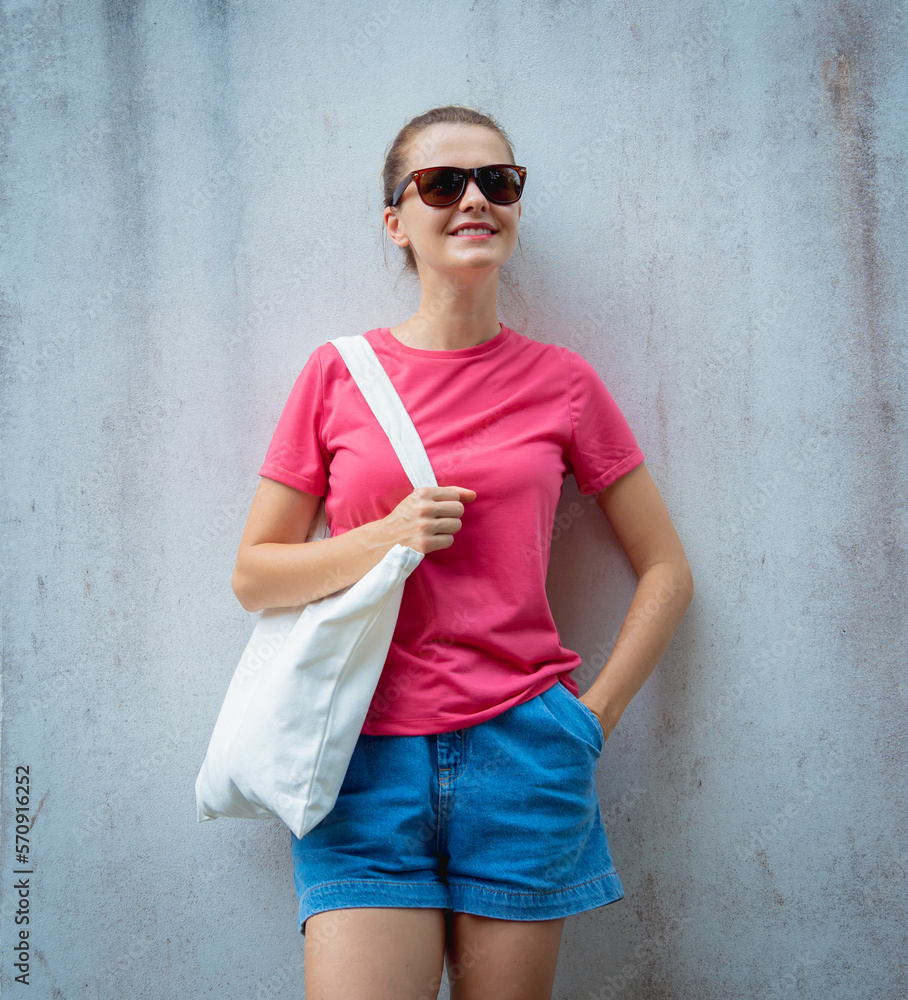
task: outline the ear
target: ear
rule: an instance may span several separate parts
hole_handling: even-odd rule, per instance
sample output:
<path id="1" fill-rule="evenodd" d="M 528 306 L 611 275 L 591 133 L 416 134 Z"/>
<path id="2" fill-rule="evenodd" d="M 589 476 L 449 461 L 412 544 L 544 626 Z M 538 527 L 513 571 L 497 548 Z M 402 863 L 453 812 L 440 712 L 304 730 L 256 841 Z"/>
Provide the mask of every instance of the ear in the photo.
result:
<path id="1" fill-rule="evenodd" d="M 383 212 L 383 220 L 390 237 L 395 244 L 402 247 L 408 245 L 410 241 L 404 230 L 403 224 L 394 208 L 387 206 Z"/>

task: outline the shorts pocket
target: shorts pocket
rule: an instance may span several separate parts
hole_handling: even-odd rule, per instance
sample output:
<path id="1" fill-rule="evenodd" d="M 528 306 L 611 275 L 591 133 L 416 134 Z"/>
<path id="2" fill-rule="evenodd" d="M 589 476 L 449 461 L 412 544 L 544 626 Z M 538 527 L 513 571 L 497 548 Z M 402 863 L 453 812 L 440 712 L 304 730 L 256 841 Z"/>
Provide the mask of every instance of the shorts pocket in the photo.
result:
<path id="1" fill-rule="evenodd" d="M 594 749 L 597 755 L 601 754 L 605 741 L 604 732 L 596 715 L 559 680 L 550 690 L 562 702 L 568 702 L 566 709 L 556 705 L 556 719 L 575 736 L 577 736 Z M 566 719 L 565 712 L 569 715 Z"/>

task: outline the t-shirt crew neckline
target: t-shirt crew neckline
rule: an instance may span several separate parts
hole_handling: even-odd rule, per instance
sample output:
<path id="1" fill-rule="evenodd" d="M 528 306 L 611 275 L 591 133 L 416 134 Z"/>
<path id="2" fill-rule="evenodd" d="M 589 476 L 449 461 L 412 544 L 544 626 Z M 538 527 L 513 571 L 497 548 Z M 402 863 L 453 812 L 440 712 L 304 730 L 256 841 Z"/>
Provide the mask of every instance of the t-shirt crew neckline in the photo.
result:
<path id="1" fill-rule="evenodd" d="M 458 360 L 471 358 L 485 354 L 502 346 L 508 339 L 512 331 L 502 323 L 501 330 L 492 338 L 480 344 L 464 348 L 448 350 L 428 350 L 414 348 L 404 344 L 391 333 L 389 328 L 379 328 L 378 331 L 384 345 L 395 352 L 426 358 L 434 358 L 448 360 Z"/>

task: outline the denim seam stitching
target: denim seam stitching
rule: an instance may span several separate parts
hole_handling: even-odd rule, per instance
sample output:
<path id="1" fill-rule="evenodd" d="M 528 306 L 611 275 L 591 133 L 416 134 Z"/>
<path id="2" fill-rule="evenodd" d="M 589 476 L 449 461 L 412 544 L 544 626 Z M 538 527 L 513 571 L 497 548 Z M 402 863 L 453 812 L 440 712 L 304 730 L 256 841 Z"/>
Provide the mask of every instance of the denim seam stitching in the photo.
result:
<path id="1" fill-rule="evenodd" d="M 588 886 L 600 881 L 617 876 L 617 871 L 614 869 L 609 872 L 592 879 L 571 886 L 547 890 L 523 892 L 492 888 L 478 883 L 457 880 L 448 882 L 448 887 L 468 886 L 489 893 L 513 896 L 521 896 L 534 897 L 568 892 Z"/>
<path id="2" fill-rule="evenodd" d="M 389 885 L 413 887 L 414 886 L 429 886 L 433 887 L 438 886 L 444 888 L 444 884 L 439 882 L 413 882 L 405 881 L 401 882 L 382 879 L 351 879 L 349 880 L 338 880 L 327 882 L 317 884 L 305 890 L 304 897 L 309 894 L 317 890 L 337 885 L 358 884 L 363 884 L 383 886 Z"/>

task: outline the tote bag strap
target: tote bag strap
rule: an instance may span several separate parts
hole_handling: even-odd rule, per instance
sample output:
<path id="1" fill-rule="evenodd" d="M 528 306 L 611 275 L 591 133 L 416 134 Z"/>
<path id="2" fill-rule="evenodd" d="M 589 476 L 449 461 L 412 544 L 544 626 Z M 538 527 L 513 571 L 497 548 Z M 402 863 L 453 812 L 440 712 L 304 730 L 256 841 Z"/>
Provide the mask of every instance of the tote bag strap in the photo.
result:
<path id="1" fill-rule="evenodd" d="M 423 486 L 437 486 L 434 472 L 420 437 L 409 414 L 371 345 L 363 335 L 333 338 L 330 342 L 337 348 L 363 395 L 389 439 L 407 475 L 415 488 Z"/>

